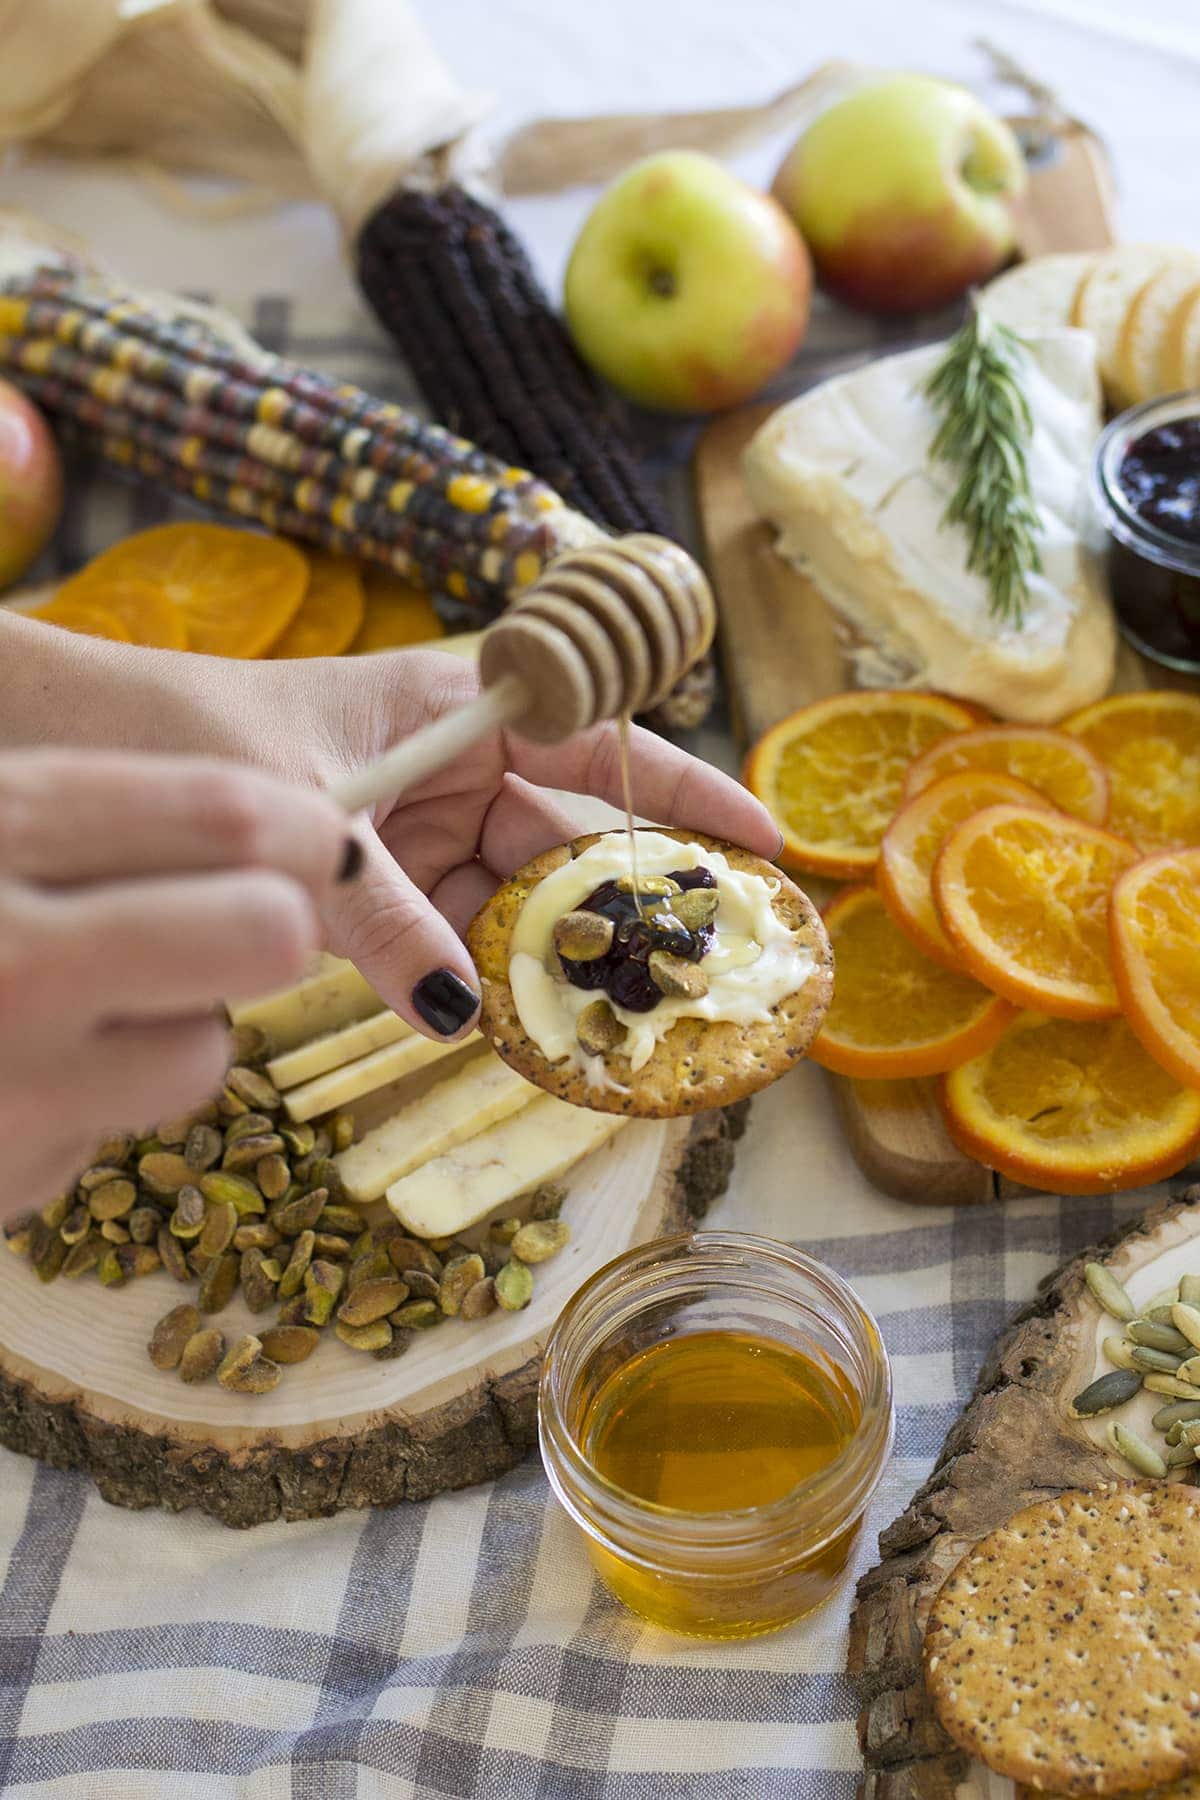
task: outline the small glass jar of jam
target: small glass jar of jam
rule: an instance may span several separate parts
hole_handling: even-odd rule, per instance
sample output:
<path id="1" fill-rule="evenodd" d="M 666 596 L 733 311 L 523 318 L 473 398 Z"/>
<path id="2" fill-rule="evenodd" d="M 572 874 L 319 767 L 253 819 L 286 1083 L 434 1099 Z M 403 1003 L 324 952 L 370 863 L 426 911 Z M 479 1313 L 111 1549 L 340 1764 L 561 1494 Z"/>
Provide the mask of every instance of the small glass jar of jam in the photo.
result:
<path id="1" fill-rule="evenodd" d="M 706 1232 L 665 1238 L 628 1252 L 595 1274 L 567 1304 L 547 1344 L 538 1401 L 542 1457 L 556 1494 L 584 1534 L 594 1566 L 615 1595 L 638 1615 L 676 1632 L 715 1638 L 747 1637 L 778 1629 L 820 1606 L 838 1587 L 892 1446 L 893 1414 L 890 1366 L 875 1320 L 834 1272 L 782 1243 L 744 1234 Z"/>
<path id="2" fill-rule="evenodd" d="M 1144 656 L 1175 670 L 1200 674 L 1200 392 L 1178 394 L 1131 408 L 1112 421 L 1098 441 L 1092 472 L 1092 500 L 1107 534 L 1107 570 L 1113 601 L 1123 634 Z"/>

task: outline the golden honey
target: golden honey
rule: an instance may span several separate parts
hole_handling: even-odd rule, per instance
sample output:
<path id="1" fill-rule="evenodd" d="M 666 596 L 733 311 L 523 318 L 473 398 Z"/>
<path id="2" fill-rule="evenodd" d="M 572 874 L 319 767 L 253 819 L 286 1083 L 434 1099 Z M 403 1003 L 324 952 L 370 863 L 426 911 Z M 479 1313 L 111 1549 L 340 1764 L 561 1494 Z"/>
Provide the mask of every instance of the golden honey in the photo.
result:
<path id="1" fill-rule="evenodd" d="M 726 1232 L 668 1239 L 626 1254 L 588 1282 L 563 1313 L 547 1349 L 540 1404 L 542 1454 L 558 1496 L 584 1531 L 593 1564 L 615 1595 L 634 1611 L 671 1630 L 715 1637 L 749 1636 L 780 1627 L 821 1604 L 838 1585 L 890 1447 L 892 1418 L 888 1363 L 873 1321 L 837 1276 L 786 1246 Z"/>

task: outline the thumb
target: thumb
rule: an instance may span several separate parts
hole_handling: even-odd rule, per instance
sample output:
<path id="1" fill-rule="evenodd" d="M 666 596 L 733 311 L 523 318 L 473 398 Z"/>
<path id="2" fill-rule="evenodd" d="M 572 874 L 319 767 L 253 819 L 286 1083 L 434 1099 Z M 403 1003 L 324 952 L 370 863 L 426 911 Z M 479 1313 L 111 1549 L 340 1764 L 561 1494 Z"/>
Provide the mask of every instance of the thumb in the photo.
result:
<path id="1" fill-rule="evenodd" d="M 475 1022 L 480 1002 L 478 977 L 469 954 L 451 926 L 407 876 L 375 834 L 362 833 L 363 865 L 357 879 L 343 882 L 322 909 L 332 949 L 355 964 L 388 1006 L 426 1036 L 443 1041 L 461 1038 Z"/>

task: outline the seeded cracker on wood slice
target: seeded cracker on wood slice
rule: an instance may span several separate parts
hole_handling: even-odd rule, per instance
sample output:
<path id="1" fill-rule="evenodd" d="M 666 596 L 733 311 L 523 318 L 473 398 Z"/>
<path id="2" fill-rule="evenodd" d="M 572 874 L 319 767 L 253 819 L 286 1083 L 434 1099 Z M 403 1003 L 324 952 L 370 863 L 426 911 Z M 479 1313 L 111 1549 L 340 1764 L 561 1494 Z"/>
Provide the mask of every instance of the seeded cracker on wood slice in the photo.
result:
<path id="1" fill-rule="evenodd" d="M 976 1545 L 941 1588 L 933 1604 L 925 1639 L 926 1681 L 938 1716 L 955 1741 L 998 1773 L 1072 1795 L 1119 1796 L 1186 1773 L 1200 1763 L 1200 1497 L 1195 1488 L 1155 1482 L 1063 1494 L 1025 1507 Z"/>
<path id="2" fill-rule="evenodd" d="M 600 834 L 588 834 L 544 853 L 517 871 L 476 916 L 466 938 L 483 983 L 480 1028 L 502 1059 L 544 1090 L 572 1104 L 603 1111 L 661 1119 L 710 1110 L 746 1098 L 774 1081 L 804 1056 L 821 1023 L 832 992 L 832 954 L 818 912 L 806 895 L 773 865 L 733 845 L 696 832 L 663 830 L 661 834 L 723 854 L 733 869 L 765 877 L 780 884 L 772 905 L 814 957 L 815 968 L 800 990 L 779 1002 L 766 1023 L 748 1024 L 680 1018 L 635 1075 L 621 1055 L 610 1053 L 605 1064 L 617 1088 L 592 1085 L 574 1063 L 549 1064 L 521 1025 L 508 979 L 511 938 L 522 904 L 539 881 L 594 844 Z"/>
<path id="3" fill-rule="evenodd" d="M 935 1468 L 906 1510 L 880 1535 L 880 1562 L 860 1579 L 851 1627 L 847 1666 L 861 1699 L 858 1727 L 865 1768 L 860 1800 L 959 1800 L 958 1789 L 968 1778 L 970 1758 L 946 1733 L 937 1718 L 923 1678 L 922 1640 L 933 1599 L 966 1550 L 1033 1501 L 1113 1482 L 1129 1472 L 1093 1434 L 1092 1422 L 1073 1418 L 1069 1404 L 1081 1387 L 1083 1337 L 1096 1330 L 1097 1310 L 1083 1278 L 1090 1261 L 1104 1261 L 1124 1282 L 1164 1250 L 1195 1237 L 1200 1264 L 1200 1185 L 1158 1202 L 1045 1279 L 1036 1297 L 1000 1335 L 981 1369 L 973 1396 L 947 1436 Z"/>

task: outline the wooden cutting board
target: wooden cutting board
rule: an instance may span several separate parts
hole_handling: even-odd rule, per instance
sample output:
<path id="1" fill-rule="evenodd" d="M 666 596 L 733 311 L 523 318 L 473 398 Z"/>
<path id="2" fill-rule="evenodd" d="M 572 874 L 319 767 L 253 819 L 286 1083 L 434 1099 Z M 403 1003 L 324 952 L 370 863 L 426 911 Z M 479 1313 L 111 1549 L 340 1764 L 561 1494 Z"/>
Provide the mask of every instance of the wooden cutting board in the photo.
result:
<path id="1" fill-rule="evenodd" d="M 709 570 L 718 596 L 722 661 L 735 734 L 743 748 L 791 711 L 854 685 L 842 648 L 836 618 L 815 587 L 773 551 L 773 532 L 754 515 L 741 473 L 742 451 L 774 405 L 754 404 L 719 417 L 700 436 L 694 466 L 696 497 Z M 993 1198 L 999 1187 L 993 1173 L 960 1153 L 950 1141 L 935 1105 L 932 1082 L 867 1082 L 831 1076 L 843 1129 L 865 1175 L 884 1192 L 908 1201 L 969 1205 Z M 1064 127 L 1052 152 L 1030 166 L 1030 188 L 1020 216 L 1021 249 L 1029 256 L 1055 250 L 1103 249 L 1114 241 L 1109 172 L 1095 140 L 1080 127 Z M 1186 680 L 1146 662 L 1122 646 L 1116 685 L 1121 688 L 1174 685 Z M 806 884 L 822 902 L 833 889 L 815 880 Z"/>

